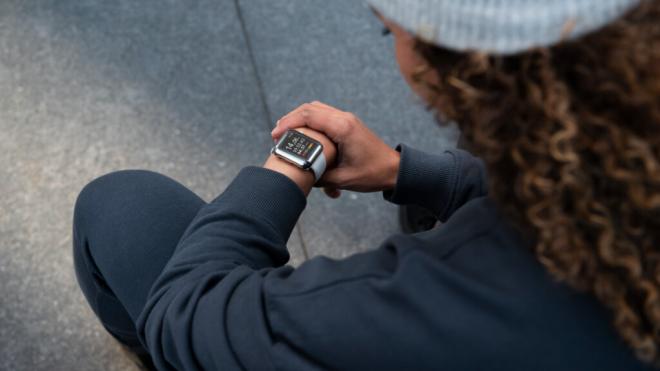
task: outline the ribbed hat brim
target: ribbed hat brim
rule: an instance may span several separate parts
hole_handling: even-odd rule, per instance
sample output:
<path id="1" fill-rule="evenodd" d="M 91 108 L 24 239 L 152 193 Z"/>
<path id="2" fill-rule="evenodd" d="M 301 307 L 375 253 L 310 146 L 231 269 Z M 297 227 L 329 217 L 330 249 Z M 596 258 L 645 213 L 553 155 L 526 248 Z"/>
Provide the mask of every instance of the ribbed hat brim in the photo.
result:
<path id="1" fill-rule="evenodd" d="M 550 46 L 563 40 L 577 37 L 598 29 L 624 14 L 628 10 L 638 4 L 641 0 L 367 0 L 367 2 L 385 16 L 424 40 L 437 45 L 457 50 L 473 50 L 497 54 L 513 54 L 536 47 Z"/>

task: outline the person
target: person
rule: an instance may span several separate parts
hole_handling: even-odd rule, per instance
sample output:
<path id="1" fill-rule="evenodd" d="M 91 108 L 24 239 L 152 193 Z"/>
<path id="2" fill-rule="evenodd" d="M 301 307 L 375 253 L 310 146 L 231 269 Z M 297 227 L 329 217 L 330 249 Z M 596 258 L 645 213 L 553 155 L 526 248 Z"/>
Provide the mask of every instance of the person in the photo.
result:
<path id="1" fill-rule="evenodd" d="M 458 123 L 470 153 L 454 148 L 432 155 L 401 144 L 396 150 L 386 145 L 354 115 L 319 102 L 305 103 L 280 119 L 272 134 L 283 154 L 272 154 L 262 167 L 245 167 L 220 196 L 208 204 L 172 179 L 147 171 L 119 171 L 96 179 L 81 191 L 74 212 L 74 259 L 78 281 L 93 310 L 110 333 L 157 369 L 195 369 L 490 370 L 631 370 L 651 368 L 660 361 L 660 256 L 656 247 L 660 230 L 660 9 L 659 1 L 613 0 L 499 0 L 430 1 L 372 0 L 368 1 L 394 36 L 397 62 L 409 85 L 444 119 Z M 418 205 L 431 211 L 442 224 L 423 233 L 393 235 L 378 248 L 339 260 L 316 256 L 295 269 L 287 265 L 286 243 L 313 185 L 324 187 L 330 197 L 339 197 L 341 190 L 382 193 L 389 202 Z M 310 172 L 281 158 L 321 149 L 326 171 L 315 161 Z"/>

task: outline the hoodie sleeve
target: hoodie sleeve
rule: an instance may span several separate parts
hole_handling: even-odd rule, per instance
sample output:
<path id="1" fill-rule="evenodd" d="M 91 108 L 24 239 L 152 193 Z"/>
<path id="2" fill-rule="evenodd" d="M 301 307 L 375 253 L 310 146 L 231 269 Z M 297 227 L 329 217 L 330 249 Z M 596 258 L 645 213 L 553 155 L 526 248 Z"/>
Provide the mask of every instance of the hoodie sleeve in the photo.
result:
<path id="1" fill-rule="evenodd" d="M 289 259 L 286 243 L 306 203 L 306 198 L 298 186 L 285 176 L 276 172 L 258 167 L 246 167 L 221 195 L 200 210 L 182 237 L 175 251 L 151 289 L 146 304 L 135 324 L 142 343 L 148 349 L 158 370 L 238 369 L 251 369 L 268 370 L 273 368 L 271 353 L 272 335 L 266 313 L 262 286 L 267 273 L 285 273 L 293 269 L 284 265 Z"/>
<path id="2" fill-rule="evenodd" d="M 401 161 L 395 189 L 383 192 L 384 199 L 399 205 L 412 204 L 428 209 L 433 212 L 439 220 L 444 222 L 459 208 L 464 204 L 474 198 L 485 196 L 487 192 L 486 172 L 483 162 L 469 153 L 459 149 L 445 150 L 442 154 L 436 155 L 423 152 L 404 145 L 398 145 L 397 150 L 401 152 Z"/>
<path id="3" fill-rule="evenodd" d="M 389 277 L 399 277 L 395 268 L 402 266 L 395 248 L 382 248 L 335 263 L 327 259 L 312 259 L 296 270 L 285 265 L 289 258 L 286 243 L 307 201 L 297 185 L 284 175 L 258 167 L 244 168 L 220 196 L 199 211 L 180 240 L 171 258 L 151 288 L 145 305 L 136 323 L 138 335 L 159 370 L 247 369 L 252 370 L 299 369 L 321 368 L 313 355 L 328 347 L 313 348 L 328 339 L 324 333 L 314 330 L 312 317 L 321 325 L 340 328 L 341 321 L 334 323 L 337 314 L 346 314 L 327 306 L 328 302 L 361 305 L 361 309 L 351 313 L 357 321 L 372 310 L 381 296 L 376 288 L 371 298 L 365 293 L 357 293 L 365 287 L 377 287 Z M 388 198 L 395 202 L 416 202 L 430 207 L 442 216 L 447 216 L 470 198 L 485 193 L 482 183 L 483 171 L 479 161 L 462 151 L 448 151 L 437 157 L 403 147 L 401 168 L 397 186 Z M 310 329 L 313 334 L 305 337 L 302 349 L 295 340 L 301 331 Z M 389 314 L 377 317 L 388 323 Z"/>

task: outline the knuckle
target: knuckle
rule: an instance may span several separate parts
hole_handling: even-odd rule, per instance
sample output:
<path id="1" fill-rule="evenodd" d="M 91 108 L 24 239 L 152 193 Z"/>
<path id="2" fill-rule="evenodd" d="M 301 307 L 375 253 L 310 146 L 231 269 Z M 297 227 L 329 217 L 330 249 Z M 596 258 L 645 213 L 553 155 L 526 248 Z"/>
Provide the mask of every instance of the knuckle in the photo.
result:
<path id="1" fill-rule="evenodd" d="M 346 112 L 346 120 L 348 121 L 349 125 L 353 126 L 357 124 L 359 121 L 358 117 L 353 113 L 351 112 Z"/>
<path id="2" fill-rule="evenodd" d="M 355 125 L 355 120 L 350 115 L 346 115 L 342 120 L 340 120 L 341 125 L 340 125 L 343 132 L 346 133 L 352 131 Z"/>
<path id="3" fill-rule="evenodd" d="M 307 102 L 302 108 L 300 112 L 301 116 L 304 117 L 309 117 L 311 114 L 311 104 L 310 106 Z"/>

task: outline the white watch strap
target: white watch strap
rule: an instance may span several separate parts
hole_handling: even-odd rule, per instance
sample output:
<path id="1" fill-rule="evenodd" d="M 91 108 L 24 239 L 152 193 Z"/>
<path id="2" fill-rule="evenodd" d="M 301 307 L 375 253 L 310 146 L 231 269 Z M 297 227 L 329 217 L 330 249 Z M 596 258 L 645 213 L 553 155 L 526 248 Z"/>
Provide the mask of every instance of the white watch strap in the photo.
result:
<path id="1" fill-rule="evenodd" d="M 311 165 L 311 169 L 313 172 L 315 177 L 315 181 L 317 181 L 321 178 L 325 171 L 326 167 L 326 160 L 323 152 L 320 153 L 320 154 Z"/>

